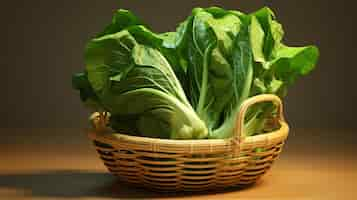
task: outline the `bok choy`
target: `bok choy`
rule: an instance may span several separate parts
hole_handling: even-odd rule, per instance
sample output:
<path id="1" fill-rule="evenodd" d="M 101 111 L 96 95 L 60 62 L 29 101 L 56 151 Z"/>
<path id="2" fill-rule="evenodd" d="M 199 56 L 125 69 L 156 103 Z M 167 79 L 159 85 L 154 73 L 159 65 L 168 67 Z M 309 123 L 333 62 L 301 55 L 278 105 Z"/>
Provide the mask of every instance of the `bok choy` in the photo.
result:
<path id="1" fill-rule="evenodd" d="M 266 7 L 250 14 L 214 7 L 208 8 L 195 8 L 192 12 L 177 28 L 175 32 L 153 33 L 145 23 L 128 10 L 118 10 L 114 15 L 112 22 L 94 38 L 88 42 L 85 51 L 85 71 L 73 75 L 72 82 L 75 89 L 79 90 L 81 99 L 85 105 L 97 111 L 105 111 L 111 114 L 110 127 L 121 133 L 158 138 L 185 139 L 220 138 L 228 138 L 232 136 L 237 114 L 243 101 L 250 97 L 263 93 L 276 94 L 282 98 L 287 94 L 287 90 L 299 77 L 309 74 L 314 68 L 320 54 L 316 46 L 290 47 L 282 43 L 284 32 L 281 24 L 277 21 L 274 13 Z M 248 136 L 265 132 L 267 121 L 275 114 L 275 108 L 270 102 L 253 106 L 248 112 L 245 121 L 244 135 Z"/>

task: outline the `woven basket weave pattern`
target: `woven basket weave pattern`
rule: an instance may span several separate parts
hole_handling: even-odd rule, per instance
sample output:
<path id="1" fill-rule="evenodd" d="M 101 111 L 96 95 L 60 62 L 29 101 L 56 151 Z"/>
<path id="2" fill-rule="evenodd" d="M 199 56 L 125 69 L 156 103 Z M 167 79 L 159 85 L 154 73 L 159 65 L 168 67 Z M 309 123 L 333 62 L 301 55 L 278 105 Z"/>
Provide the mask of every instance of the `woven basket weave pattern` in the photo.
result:
<path id="1" fill-rule="evenodd" d="M 100 157 L 109 171 L 118 176 L 124 181 L 149 188 L 167 191 L 172 190 L 176 191 L 185 190 L 203 190 L 255 183 L 271 166 L 281 152 L 284 142 L 288 134 L 288 125 L 286 124 L 282 115 L 282 106 L 279 98 L 272 95 L 261 95 L 252 98 L 244 103 L 238 118 L 236 128 L 237 132 L 233 138 L 224 140 L 172 140 L 147 138 L 117 134 L 105 134 L 94 131 L 90 132 L 89 137 L 94 141 L 95 147 Z M 280 129 L 269 133 L 245 138 L 241 138 L 242 127 L 245 113 L 248 107 L 256 103 L 264 101 L 272 101 L 278 105 L 280 116 Z"/>

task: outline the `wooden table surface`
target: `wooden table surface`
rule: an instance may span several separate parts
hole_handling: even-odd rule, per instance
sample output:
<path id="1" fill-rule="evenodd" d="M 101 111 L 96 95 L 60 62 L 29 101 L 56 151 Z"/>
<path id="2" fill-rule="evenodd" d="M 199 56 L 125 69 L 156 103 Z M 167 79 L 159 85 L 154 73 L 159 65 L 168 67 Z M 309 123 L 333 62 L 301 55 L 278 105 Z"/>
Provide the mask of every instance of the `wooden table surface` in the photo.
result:
<path id="1" fill-rule="evenodd" d="M 223 191 L 216 193 L 209 192 L 203 193 L 165 193 L 161 194 L 129 186 L 120 182 L 113 176 L 108 173 L 99 159 L 91 144 L 82 131 L 74 129 L 0 129 L 0 135 L 7 135 L 0 143 L 0 200 L 23 199 L 95 199 L 244 199 L 255 200 L 272 199 L 276 200 L 283 199 L 305 200 L 316 199 L 357 199 L 357 161 L 353 153 L 357 152 L 351 139 L 345 139 L 336 143 L 337 137 L 332 137 L 326 142 L 321 142 L 323 132 L 316 130 L 309 130 L 312 136 L 305 140 L 296 136 L 298 133 L 290 134 L 288 142 L 280 158 L 274 164 L 271 170 L 256 184 L 248 188 Z M 336 135 L 340 134 L 337 130 Z"/>

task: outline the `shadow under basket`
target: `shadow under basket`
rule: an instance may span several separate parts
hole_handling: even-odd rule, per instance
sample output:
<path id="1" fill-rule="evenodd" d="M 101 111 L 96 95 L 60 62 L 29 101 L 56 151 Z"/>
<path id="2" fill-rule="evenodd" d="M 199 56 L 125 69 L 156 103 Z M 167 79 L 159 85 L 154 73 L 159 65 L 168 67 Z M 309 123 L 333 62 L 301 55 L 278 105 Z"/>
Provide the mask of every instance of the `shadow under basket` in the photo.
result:
<path id="1" fill-rule="evenodd" d="M 119 176 L 122 181 L 133 183 L 136 185 L 165 192 L 168 191 L 187 191 L 208 190 L 224 188 L 234 186 L 240 186 L 254 183 L 263 175 L 267 172 L 280 153 L 289 131 L 288 125 L 284 120 L 281 100 L 276 95 L 263 94 L 248 99 L 244 101 L 238 114 L 233 138 L 225 139 L 178 140 L 149 138 L 106 132 L 97 127 L 96 129 L 90 131 L 89 136 L 93 141 L 96 149 L 100 157 L 109 171 L 115 175 Z M 260 102 L 272 102 L 277 105 L 278 111 L 277 120 L 280 124 L 280 128 L 272 132 L 254 136 L 242 137 L 245 113 L 250 106 Z"/>

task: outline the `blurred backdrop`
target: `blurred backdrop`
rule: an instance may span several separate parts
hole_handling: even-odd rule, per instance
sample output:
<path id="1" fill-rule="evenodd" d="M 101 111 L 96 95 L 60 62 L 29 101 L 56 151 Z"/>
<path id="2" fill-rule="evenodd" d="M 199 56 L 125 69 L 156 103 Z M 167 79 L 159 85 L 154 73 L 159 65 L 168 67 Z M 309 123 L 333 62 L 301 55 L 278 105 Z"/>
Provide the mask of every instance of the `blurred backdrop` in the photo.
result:
<path id="1" fill-rule="evenodd" d="M 0 76 L 1 94 L 0 103 L 1 107 L 0 128 L 80 128 L 86 126 L 88 113 L 81 104 L 78 94 L 71 87 L 71 74 L 80 71 L 84 68 L 83 57 L 83 50 L 86 42 L 110 22 L 113 12 L 119 8 L 129 9 L 146 21 L 156 32 L 173 31 L 178 23 L 182 21 L 190 12 L 193 7 L 221 6 L 227 9 L 238 9 L 244 12 L 252 12 L 266 5 L 274 10 L 285 31 L 285 41 L 289 46 L 315 44 L 320 48 L 320 60 L 316 69 L 310 76 L 300 79 L 294 87 L 290 88 L 288 96 L 285 100 L 285 112 L 292 128 L 329 129 L 344 129 L 357 130 L 356 116 L 356 81 L 357 67 L 355 63 L 356 57 L 356 25 L 357 13 L 351 3 L 347 1 L 306 0 L 294 1 L 253 1 L 245 0 L 223 1 L 174 1 L 156 0 L 144 1 L 140 0 L 70 1 L 20 1 L 14 0 L 2 4 L 0 13 L 1 31 L 1 69 Z"/>

